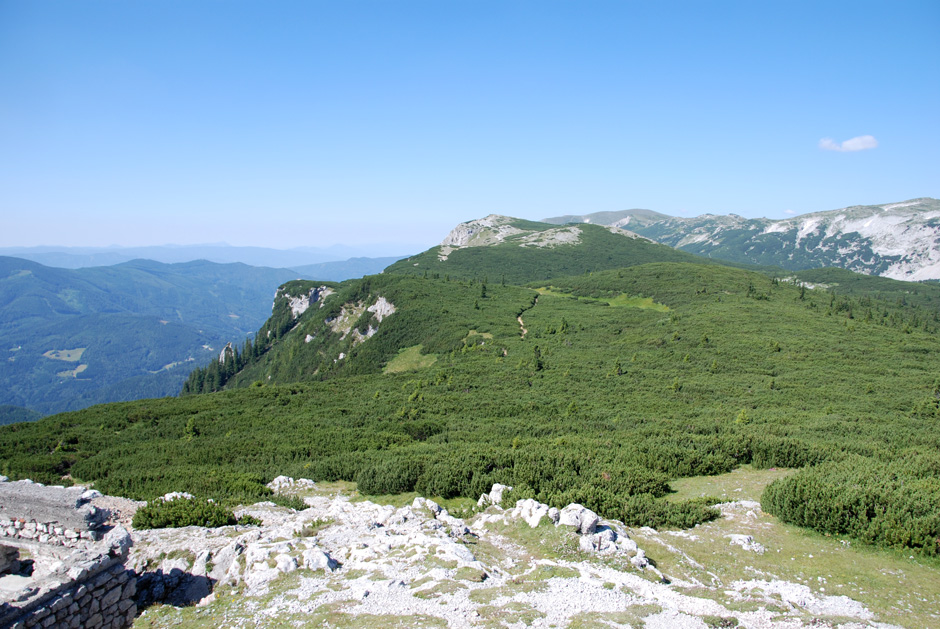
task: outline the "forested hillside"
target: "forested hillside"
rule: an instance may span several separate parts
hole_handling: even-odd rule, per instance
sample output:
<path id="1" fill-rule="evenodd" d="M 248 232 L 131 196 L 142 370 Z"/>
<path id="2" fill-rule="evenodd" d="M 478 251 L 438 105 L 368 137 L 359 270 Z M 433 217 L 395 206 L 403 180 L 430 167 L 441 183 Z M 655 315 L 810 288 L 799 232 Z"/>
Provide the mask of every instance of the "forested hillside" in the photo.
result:
<path id="1" fill-rule="evenodd" d="M 225 342 L 242 339 L 257 329 L 269 315 L 271 300 L 278 285 L 299 275 L 293 270 L 250 267 L 242 264 L 218 264 L 202 261 L 171 265 L 141 260 L 113 266 L 72 270 L 48 267 L 16 258 L 0 257 L 0 333 L 6 354 L 0 362 L 0 403 L 28 408 L 46 414 L 110 401 L 176 395 L 190 370 L 218 355 Z"/>

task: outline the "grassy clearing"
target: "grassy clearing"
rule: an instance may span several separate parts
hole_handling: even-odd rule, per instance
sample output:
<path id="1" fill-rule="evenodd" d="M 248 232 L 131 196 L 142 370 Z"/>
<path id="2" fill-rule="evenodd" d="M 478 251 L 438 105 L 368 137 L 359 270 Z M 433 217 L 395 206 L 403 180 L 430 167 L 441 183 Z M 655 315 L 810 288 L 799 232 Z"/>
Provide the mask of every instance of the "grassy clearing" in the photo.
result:
<path id="1" fill-rule="evenodd" d="M 473 590 L 469 595 L 469 599 L 473 602 L 481 604 L 488 604 L 499 598 L 504 597 L 511 598 L 519 594 L 525 594 L 547 590 L 548 585 L 543 582 L 537 582 L 513 581 L 504 586 L 478 589 Z"/>
<path id="2" fill-rule="evenodd" d="M 432 354 L 422 355 L 421 352 L 422 345 L 416 345 L 411 347 L 401 349 L 398 353 L 386 366 L 383 370 L 384 374 L 401 373 L 416 370 L 432 366 L 437 360 L 437 356 Z"/>
<path id="3" fill-rule="evenodd" d="M 67 378 L 75 378 L 89 367 L 85 364 L 80 364 L 75 369 L 63 371 L 56 374 L 58 377 Z"/>
<path id="4" fill-rule="evenodd" d="M 764 488 L 772 481 L 796 472 L 797 470 L 788 468 L 756 469 L 749 465 L 744 465 L 729 473 L 713 476 L 702 476 L 683 478 L 669 482 L 674 493 L 667 495 L 667 499 L 679 502 L 690 499 L 711 496 L 726 501 L 752 500 L 759 501 Z"/>
<path id="5" fill-rule="evenodd" d="M 87 348 L 81 346 L 81 348 L 58 350 L 49 350 L 42 355 L 47 358 L 69 362 L 78 362 Z"/>
<path id="6" fill-rule="evenodd" d="M 655 302 L 651 297 L 632 296 L 625 293 L 621 293 L 611 298 L 605 298 L 601 300 L 612 307 L 625 308 L 635 308 L 651 310 L 659 312 L 666 312 L 671 311 L 669 307 L 663 304 Z M 541 295 L 545 295 L 569 299 L 578 299 L 580 298 L 569 293 L 563 292 L 552 287 L 544 288 L 534 289 Z"/>
<path id="7" fill-rule="evenodd" d="M 455 581 L 451 580 L 445 580 L 431 587 L 419 590 L 414 593 L 415 598 L 428 599 L 435 599 L 445 595 L 449 595 L 467 587 Z"/>
<path id="8" fill-rule="evenodd" d="M 493 334 L 485 332 L 480 332 L 476 330 L 469 330 L 467 337 L 469 339 L 475 336 L 479 336 L 486 339 L 493 339 Z"/>
<path id="9" fill-rule="evenodd" d="M 355 488 L 357 483 L 343 483 L 354 490 L 348 493 L 352 502 L 369 501 L 381 505 L 387 505 L 399 508 L 411 505 L 415 497 L 419 496 L 419 492 L 409 492 L 397 494 L 388 494 L 376 495 L 360 494 Z M 469 498 L 461 497 L 445 499 L 439 496 L 428 497 L 456 517 L 463 517 L 470 514 L 476 508 L 476 502 Z"/>
<path id="10" fill-rule="evenodd" d="M 508 625 L 515 625 L 520 623 L 525 626 L 529 626 L 538 619 L 546 617 L 544 613 L 522 602 L 510 602 L 500 606 L 482 606 L 477 612 L 484 621 L 483 627 L 504 627 Z"/>
<path id="11" fill-rule="evenodd" d="M 736 580 L 783 580 L 806 585 L 818 596 L 846 596 L 862 603 L 876 615 L 876 620 L 910 628 L 939 626 L 940 617 L 940 561 L 899 552 L 860 546 L 847 540 L 829 537 L 782 523 L 775 517 L 756 511 L 751 516 L 742 508 L 717 520 L 680 533 L 653 533 L 641 529 L 632 531 L 631 535 L 656 563 L 659 569 L 669 578 L 696 579 L 721 591 Z M 672 482 L 674 500 L 709 494 L 725 500 L 759 500 L 763 488 L 773 480 L 794 470 L 756 470 L 746 466 L 731 473 L 712 477 L 695 477 Z M 727 536 L 732 534 L 750 535 L 767 550 L 761 555 L 732 544 Z M 751 610 L 756 603 L 740 602 L 715 594 L 717 600 L 732 610 Z M 692 594 L 709 597 L 708 590 L 698 588 Z"/>
<path id="12" fill-rule="evenodd" d="M 625 307 L 647 309 L 662 312 L 667 312 L 670 310 L 668 306 L 656 302 L 650 297 L 645 297 L 631 296 L 623 293 L 613 298 L 608 300 L 608 304 L 612 307 Z"/>

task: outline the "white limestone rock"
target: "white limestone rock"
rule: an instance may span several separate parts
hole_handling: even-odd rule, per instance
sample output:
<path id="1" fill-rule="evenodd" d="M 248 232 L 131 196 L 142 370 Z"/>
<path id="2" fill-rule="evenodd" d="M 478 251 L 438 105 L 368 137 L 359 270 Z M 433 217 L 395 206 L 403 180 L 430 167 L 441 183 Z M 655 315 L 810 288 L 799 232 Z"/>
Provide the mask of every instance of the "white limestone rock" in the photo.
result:
<path id="1" fill-rule="evenodd" d="M 511 517 L 518 519 L 523 519 L 530 527 L 535 528 L 540 524 L 542 518 L 547 517 L 550 508 L 547 504 L 540 503 L 533 499 L 522 499 L 517 502 L 515 507 L 511 513 Z"/>
<path id="2" fill-rule="evenodd" d="M 582 535 L 590 535 L 594 533 L 598 524 L 600 519 L 598 515 L 589 509 L 577 503 L 572 503 L 561 510 L 557 525 L 573 527 L 575 531 Z"/>
<path id="3" fill-rule="evenodd" d="M 631 562 L 636 568 L 641 569 L 645 569 L 649 564 L 649 560 L 646 558 L 645 553 L 642 549 L 637 549 L 635 556 L 631 558 Z"/>
<path id="4" fill-rule="evenodd" d="M 133 539 L 127 530 L 120 526 L 116 526 L 105 535 L 102 541 L 103 544 L 110 549 L 110 553 L 114 556 L 125 556 L 133 544 Z"/>
<path id="5" fill-rule="evenodd" d="M 504 493 L 513 490 L 511 486 L 504 485 L 497 483 L 492 486 L 492 487 L 488 497 L 490 504 L 500 505 L 502 501 Z"/>
<path id="6" fill-rule="evenodd" d="M 762 544 L 755 542 L 753 537 L 751 535 L 735 534 L 724 535 L 730 540 L 729 544 L 741 546 L 745 551 L 754 552 L 758 554 L 763 554 L 766 550 Z"/>
<path id="7" fill-rule="evenodd" d="M 327 572 L 332 572 L 338 566 L 337 562 L 326 553 L 318 548 L 313 548 L 301 552 L 302 564 L 305 569 L 314 570 L 323 570 Z"/>

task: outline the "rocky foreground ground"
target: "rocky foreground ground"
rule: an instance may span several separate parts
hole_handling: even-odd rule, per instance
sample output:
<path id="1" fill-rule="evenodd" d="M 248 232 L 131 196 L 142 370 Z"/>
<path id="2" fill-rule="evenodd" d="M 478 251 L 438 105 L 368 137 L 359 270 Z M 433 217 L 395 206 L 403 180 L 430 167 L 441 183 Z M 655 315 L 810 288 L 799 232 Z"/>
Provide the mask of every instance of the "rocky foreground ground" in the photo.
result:
<path id="1" fill-rule="evenodd" d="M 271 484 L 276 491 L 301 495 L 310 508 L 297 512 L 267 502 L 237 510 L 263 520 L 263 526 L 207 528 L 195 527 L 131 532 L 135 541 L 128 564 L 146 575 L 138 584 L 145 611 L 134 626 L 277 627 L 313 626 L 588 627 L 626 626 L 651 628 L 766 627 L 892 627 L 875 621 L 873 612 L 847 596 L 829 596 L 799 583 L 764 578 L 704 583 L 663 574 L 619 522 L 606 521 L 577 504 L 559 511 L 532 501 L 501 505 L 503 488 L 497 485 L 466 518 L 457 518 L 432 501 L 417 497 L 412 504 L 398 508 L 318 492 L 314 482 L 280 477 Z M 757 517 L 758 503 L 723 504 L 725 511 Z M 764 549 L 746 534 L 727 542 L 756 554 Z"/>

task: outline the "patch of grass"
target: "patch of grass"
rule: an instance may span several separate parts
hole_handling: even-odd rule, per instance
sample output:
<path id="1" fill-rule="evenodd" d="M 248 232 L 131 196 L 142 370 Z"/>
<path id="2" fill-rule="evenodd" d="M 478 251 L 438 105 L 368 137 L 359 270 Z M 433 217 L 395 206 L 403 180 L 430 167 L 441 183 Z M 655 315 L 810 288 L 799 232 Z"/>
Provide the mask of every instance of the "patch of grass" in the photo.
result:
<path id="1" fill-rule="evenodd" d="M 539 581 L 544 581 L 553 578 L 578 578 L 581 573 L 577 570 L 569 567 L 545 564 L 540 564 L 532 572 L 525 576 L 526 580 Z"/>
<path id="2" fill-rule="evenodd" d="M 69 362 L 78 362 L 87 348 L 82 347 L 82 348 L 59 350 L 50 350 L 41 354 L 47 358 Z"/>
<path id="3" fill-rule="evenodd" d="M 342 573 L 343 578 L 348 581 L 356 580 L 371 574 L 371 573 L 361 569 L 351 569 Z"/>
<path id="4" fill-rule="evenodd" d="M 486 580 L 488 576 L 485 571 L 467 566 L 463 566 L 457 570 L 454 576 L 455 579 L 461 581 L 466 581 L 480 583 Z"/>
<path id="5" fill-rule="evenodd" d="M 518 594 L 524 594 L 545 591 L 548 587 L 546 583 L 542 582 L 534 582 L 510 581 L 506 585 L 497 587 L 485 588 L 473 590 L 469 595 L 469 599 L 474 602 L 480 604 L 487 604 L 500 597 L 512 597 Z"/>
<path id="6" fill-rule="evenodd" d="M 612 626 L 637 627 L 642 627 L 644 623 L 643 619 L 654 614 L 661 612 L 662 608 L 656 605 L 633 605 L 623 611 L 606 613 L 598 612 L 584 612 L 572 616 L 567 627 L 571 629 L 607 629 Z"/>
<path id="7" fill-rule="evenodd" d="M 645 309 L 652 310 L 659 312 L 666 312 L 671 311 L 669 307 L 663 304 L 655 302 L 651 297 L 630 296 L 625 293 L 622 293 L 610 299 L 606 302 L 612 307 L 624 307 Z"/>
<path id="8" fill-rule="evenodd" d="M 453 570 L 457 568 L 459 564 L 456 560 L 443 559 L 437 555 L 428 555 L 423 562 L 423 566 L 429 571 L 435 568 L 443 568 L 447 570 Z"/>
<path id="9" fill-rule="evenodd" d="M 501 627 L 507 625 L 513 625 L 519 623 L 529 626 L 536 620 L 545 617 L 544 613 L 536 609 L 525 603 L 513 601 L 499 607 L 493 606 L 482 606 L 477 610 L 480 617 L 487 621 L 488 625 Z"/>
<path id="10" fill-rule="evenodd" d="M 663 304 L 655 302 L 651 297 L 632 296 L 625 293 L 621 293 L 612 297 L 601 300 L 612 307 L 633 308 L 652 310 L 659 312 L 666 312 L 671 311 L 669 307 Z M 541 295 L 545 295 L 573 299 L 579 299 L 579 297 L 566 292 L 558 290 L 553 287 L 544 288 L 544 287 L 534 289 Z"/>
<path id="11" fill-rule="evenodd" d="M 380 628 L 418 628 L 447 627 L 446 621 L 442 618 L 426 615 L 403 616 L 362 614 L 352 615 L 343 614 L 339 615 L 334 614 L 321 620 L 315 616 L 309 619 L 304 618 L 304 626 L 323 626 L 355 629 Z"/>
<path id="12" fill-rule="evenodd" d="M 524 548 L 532 559 L 545 559 L 550 560 L 561 559 L 578 560 L 580 556 L 575 535 L 569 532 L 562 527 L 554 527 L 550 523 L 541 525 L 534 529 L 522 520 L 516 520 L 504 525 L 496 524 L 496 530 L 509 537 Z"/>
<path id="13" fill-rule="evenodd" d="M 301 497 L 312 496 L 321 496 L 332 497 L 340 495 L 350 496 L 356 492 L 356 482 L 338 480 L 336 481 L 318 481 L 313 488 L 295 491 L 294 494 Z"/>
<path id="14" fill-rule="evenodd" d="M 437 360 L 437 356 L 433 354 L 421 354 L 422 345 L 416 345 L 410 347 L 401 349 L 395 357 L 389 361 L 383 370 L 383 373 L 388 374 L 399 373 L 416 370 L 432 366 Z"/>
<path id="15" fill-rule="evenodd" d="M 334 520 L 330 519 L 316 519 L 306 524 L 298 533 L 299 536 L 304 537 L 313 537 L 320 531 L 326 528 L 334 523 Z"/>
<path id="16" fill-rule="evenodd" d="M 414 597 L 424 599 L 435 599 L 448 594 L 452 594 L 457 591 L 466 587 L 456 581 L 451 580 L 447 580 L 438 583 L 431 587 L 414 591 Z"/>
<path id="17" fill-rule="evenodd" d="M 667 495 L 666 499 L 677 502 L 709 496 L 714 496 L 724 502 L 744 500 L 759 501 L 764 488 L 772 481 L 794 473 L 798 470 L 790 468 L 757 469 L 749 465 L 743 465 L 729 473 L 711 476 L 699 476 L 682 478 L 669 482 L 674 493 Z"/>
<path id="18" fill-rule="evenodd" d="M 653 533 L 639 529 L 632 529 L 630 535 L 657 563 L 658 568 L 668 577 L 713 584 L 718 589 L 697 588 L 689 594 L 713 598 L 733 611 L 753 611 L 761 607 L 774 608 L 774 597 L 764 598 L 757 590 L 750 592 L 750 600 L 726 600 L 719 594 L 726 585 L 738 580 L 783 580 L 808 586 L 816 596 L 846 596 L 863 604 L 876 614 L 875 620 L 907 627 L 933 627 L 940 616 L 940 569 L 936 560 L 901 552 L 862 546 L 848 540 L 827 536 L 784 523 L 764 512 L 756 511 L 750 517 L 744 509 L 730 512 L 724 517 L 679 534 Z M 775 476 L 790 472 L 786 470 L 743 470 L 741 474 L 732 473 L 712 478 L 721 479 L 717 486 L 700 486 L 706 479 L 690 479 L 681 490 L 700 491 L 719 494 L 742 487 L 729 498 L 741 499 L 759 495 L 762 486 Z M 767 549 L 764 554 L 754 553 L 732 544 L 727 536 L 733 534 L 750 535 Z M 782 613 L 788 607 L 780 602 L 777 606 Z"/>

